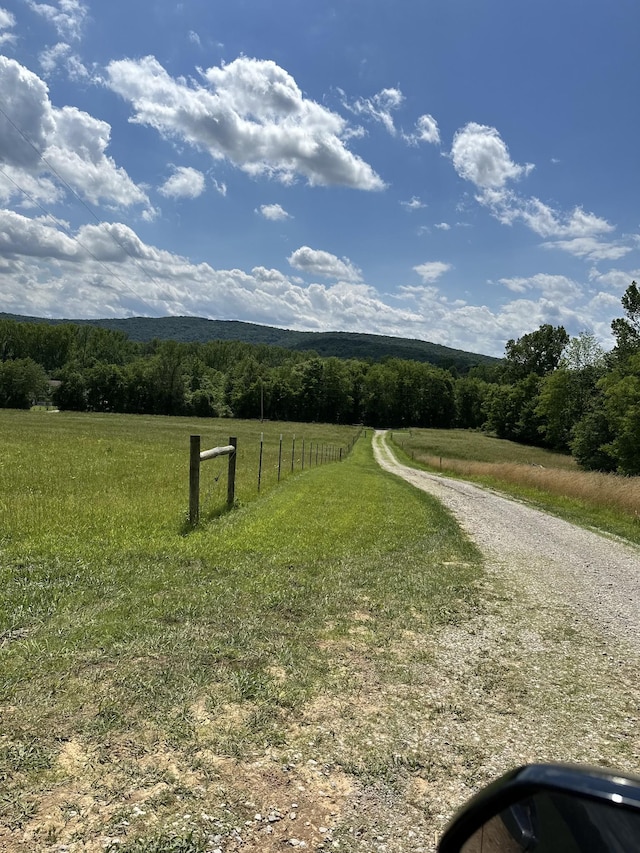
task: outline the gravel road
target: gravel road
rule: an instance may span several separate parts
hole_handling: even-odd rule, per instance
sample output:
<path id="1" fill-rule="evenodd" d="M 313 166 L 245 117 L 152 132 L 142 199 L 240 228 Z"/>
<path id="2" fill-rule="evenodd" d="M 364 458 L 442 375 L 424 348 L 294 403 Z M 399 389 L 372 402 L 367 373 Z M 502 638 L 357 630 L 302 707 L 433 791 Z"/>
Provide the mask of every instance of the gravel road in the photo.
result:
<path id="1" fill-rule="evenodd" d="M 383 430 L 374 436 L 374 454 L 382 468 L 403 478 L 415 486 L 437 497 L 453 514 L 460 525 L 485 555 L 488 571 L 509 572 L 536 595 L 558 598 L 585 618 L 595 628 L 610 639 L 627 645 L 640 654 L 640 549 L 613 538 L 589 531 L 484 488 L 459 480 L 431 474 L 400 464 L 386 443 Z"/>

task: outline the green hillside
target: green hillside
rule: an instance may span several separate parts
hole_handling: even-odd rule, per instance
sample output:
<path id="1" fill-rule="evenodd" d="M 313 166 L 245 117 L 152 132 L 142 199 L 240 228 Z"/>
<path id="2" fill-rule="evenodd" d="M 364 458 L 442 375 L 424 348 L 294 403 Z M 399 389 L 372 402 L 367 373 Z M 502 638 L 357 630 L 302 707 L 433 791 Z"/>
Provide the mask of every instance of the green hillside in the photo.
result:
<path id="1" fill-rule="evenodd" d="M 48 319 L 1 313 L 0 318 L 22 322 L 36 322 L 52 324 L 71 323 L 92 325 L 124 332 L 131 340 L 145 342 L 155 339 L 185 342 L 205 342 L 215 340 L 241 341 L 247 343 L 273 345 L 296 351 L 314 351 L 324 357 L 355 358 L 365 360 L 380 361 L 386 358 L 397 358 L 425 362 L 444 368 L 455 368 L 463 373 L 476 364 L 495 364 L 500 360 L 484 355 L 462 351 L 424 341 L 370 334 L 343 332 L 302 332 L 237 321 L 212 320 L 195 317 L 173 317 L 151 318 L 142 317 L 87 320 L 69 319 Z"/>

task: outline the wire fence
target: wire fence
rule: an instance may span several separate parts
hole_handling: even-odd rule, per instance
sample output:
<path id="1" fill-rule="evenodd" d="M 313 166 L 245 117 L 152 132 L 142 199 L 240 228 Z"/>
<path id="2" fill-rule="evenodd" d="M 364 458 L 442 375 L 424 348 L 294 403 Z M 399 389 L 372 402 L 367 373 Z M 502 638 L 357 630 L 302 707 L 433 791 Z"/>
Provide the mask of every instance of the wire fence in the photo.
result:
<path id="1" fill-rule="evenodd" d="M 262 431 L 253 442 L 245 435 L 238 441 L 229 439 L 228 445 L 234 443 L 233 464 L 234 483 L 229 482 L 227 473 L 227 505 L 232 506 L 235 500 L 248 500 L 280 483 L 286 477 L 324 465 L 344 461 L 363 431 L 360 427 L 347 441 L 341 444 L 318 440 L 294 434 L 266 434 Z M 192 436 L 192 447 L 190 461 L 190 517 L 192 524 L 198 523 L 199 511 L 193 511 L 195 490 L 199 490 L 202 476 L 203 493 L 202 501 L 207 513 L 217 513 L 223 502 L 224 490 L 219 487 L 228 463 L 219 461 L 227 445 L 226 438 L 223 446 L 199 453 L 200 436 Z M 216 463 L 199 472 L 199 462 L 212 458 Z M 194 485 L 194 469 L 196 465 L 198 472 L 196 476 L 198 485 Z"/>

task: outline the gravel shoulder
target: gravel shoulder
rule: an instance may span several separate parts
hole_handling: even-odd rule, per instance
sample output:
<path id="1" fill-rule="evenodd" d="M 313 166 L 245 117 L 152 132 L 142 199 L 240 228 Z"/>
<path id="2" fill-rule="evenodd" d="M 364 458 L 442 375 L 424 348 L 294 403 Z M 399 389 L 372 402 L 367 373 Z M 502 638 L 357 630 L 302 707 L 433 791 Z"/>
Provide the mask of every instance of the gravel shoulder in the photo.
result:
<path id="1" fill-rule="evenodd" d="M 384 432 L 378 431 L 374 437 L 374 454 L 382 468 L 403 478 L 417 487 L 437 497 L 453 514 L 460 525 L 485 555 L 487 571 L 509 575 L 533 595 L 547 600 L 551 595 L 563 602 L 605 636 L 629 646 L 636 653 L 640 653 L 640 549 L 624 542 L 581 528 L 522 503 L 470 483 L 424 472 L 399 463 L 386 442 Z"/>

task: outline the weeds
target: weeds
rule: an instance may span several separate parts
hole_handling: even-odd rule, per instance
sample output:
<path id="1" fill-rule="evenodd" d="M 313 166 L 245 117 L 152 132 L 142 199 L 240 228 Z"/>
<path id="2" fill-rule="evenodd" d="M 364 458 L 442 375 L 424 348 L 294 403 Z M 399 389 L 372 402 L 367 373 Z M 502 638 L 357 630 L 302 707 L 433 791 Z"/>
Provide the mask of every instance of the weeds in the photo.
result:
<path id="1" fill-rule="evenodd" d="M 413 430 L 409 433 L 394 433 L 394 441 L 408 458 L 433 470 L 485 484 L 538 503 L 545 508 L 579 524 L 597 527 L 640 543 L 640 479 L 580 470 L 569 456 L 513 443 L 470 431 Z"/>
<path id="2" fill-rule="evenodd" d="M 47 791 L 47 811 L 58 816 L 57 840 L 64 844 L 70 836 L 63 817 L 70 793 L 94 797 L 100 819 L 82 819 L 78 838 L 102 833 L 111 820 L 110 803 L 151 801 L 158 831 L 205 803 L 218 820 L 226 820 L 217 787 L 224 761 L 254 763 L 269 749 L 285 749 L 297 720 L 313 697 L 350 683 L 349 673 L 335 670 L 330 643 L 352 636 L 354 625 L 364 628 L 357 640 L 373 646 L 390 641 L 409 624 L 429 630 L 473 608 L 480 557 L 437 502 L 379 469 L 366 442 L 358 443 L 345 462 L 290 474 L 277 488 L 247 486 L 238 509 L 206 522 L 188 536 L 180 536 L 179 523 L 187 493 L 188 456 L 185 432 L 200 426 L 177 419 L 55 415 L 57 420 L 2 413 L 12 426 L 0 493 L 7 506 L 15 493 L 15 514 L 7 513 L 0 555 L 1 705 L 7 749 L 0 753 L 0 769 L 17 799 L 38 802 Z M 119 837 L 118 849 L 141 853 L 158 849 L 199 850 L 200 837 L 176 830 L 146 839 L 142 825 L 138 840 Z M 49 831 L 37 812 L 12 818 L 34 831 Z M 36 786 L 28 764 L 39 765 Z"/>

